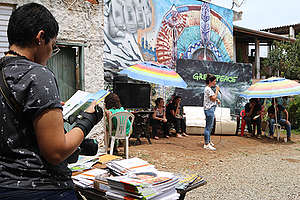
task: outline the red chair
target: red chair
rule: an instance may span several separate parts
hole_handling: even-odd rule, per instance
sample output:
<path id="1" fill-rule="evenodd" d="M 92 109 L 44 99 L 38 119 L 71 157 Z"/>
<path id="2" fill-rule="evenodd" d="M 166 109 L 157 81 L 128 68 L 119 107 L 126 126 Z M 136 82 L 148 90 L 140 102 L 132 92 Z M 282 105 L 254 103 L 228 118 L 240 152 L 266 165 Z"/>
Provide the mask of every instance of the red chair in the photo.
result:
<path id="1" fill-rule="evenodd" d="M 241 119 L 241 136 L 244 136 L 244 131 L 246 124 L 246 120 L 245 122 L 244 118 L 246 115 L 244 108 L 240 113 Z"/>

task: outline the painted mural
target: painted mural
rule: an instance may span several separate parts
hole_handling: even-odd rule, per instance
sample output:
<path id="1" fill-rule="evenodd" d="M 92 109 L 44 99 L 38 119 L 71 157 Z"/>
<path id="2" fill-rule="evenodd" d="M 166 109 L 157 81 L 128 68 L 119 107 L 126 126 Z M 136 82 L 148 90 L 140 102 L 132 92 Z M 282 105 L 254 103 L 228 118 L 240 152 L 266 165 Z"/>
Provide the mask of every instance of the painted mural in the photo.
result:
<path id="1" fill-rule="evenodd" d="M 178 1 L 166 0 L 106 0 L 104 10 L 105 17 L 104 26 L 104 53 L 103 58 L 105 73 L 105 77 L 109 79 L 113 74 L 126 67 L 141 61 L 156 61 L 168 65 L 172 68 L 175 68 L 176 59 L 189 59 L 231 62 L 233 58 L 233 14 L 232 10 L 228 9 L 204 2 L 191 0 L 182 0 Z"/>

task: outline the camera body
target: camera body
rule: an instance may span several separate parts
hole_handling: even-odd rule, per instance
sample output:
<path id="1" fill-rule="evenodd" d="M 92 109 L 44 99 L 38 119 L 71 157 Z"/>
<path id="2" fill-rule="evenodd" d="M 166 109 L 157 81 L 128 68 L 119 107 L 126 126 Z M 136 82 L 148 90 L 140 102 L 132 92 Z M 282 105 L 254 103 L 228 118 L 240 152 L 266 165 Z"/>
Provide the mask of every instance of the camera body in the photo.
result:
<path id="1" fill-rule="evenodd" d="M 83 141 L 73 154 L 71 155 L 66 159 L 67 163 L 71 164 L 72 163 L 76 163 L 78 160 L 79 155 L 93 156 L 97 154 L 98 150 L 98 143 L 96 139 L 84 139 Z"/>

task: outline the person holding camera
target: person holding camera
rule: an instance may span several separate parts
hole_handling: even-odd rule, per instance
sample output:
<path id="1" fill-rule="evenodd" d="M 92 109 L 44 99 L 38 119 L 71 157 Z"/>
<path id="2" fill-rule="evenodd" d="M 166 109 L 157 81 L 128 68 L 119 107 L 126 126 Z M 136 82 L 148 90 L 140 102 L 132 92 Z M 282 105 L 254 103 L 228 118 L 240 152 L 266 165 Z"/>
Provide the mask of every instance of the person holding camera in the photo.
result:
<path id="1" fill-rule="evenodd" d="M 77 199 L 71 177 L 71 172 L 67 167 L 66 159 L 76 150 L 90 131 L 103 117 L 103 110 L 94 102 L 77 118 L 75 127 L 68 132 L 64 134 L 62 108 L 55 76 L 45 65 L 56 47 L 56 38 L 58 34 L 59 26 L 52 14 L 44 6 L 34 3 L 29 3 L 17 8 L 10 17 L 7 32 L 9 44 L 9 50 L 0 61 L 3 80 L 7 87 L 7 93 L 3 92 L 5 84 L 1 84 L 0 105 L 0 114 L 1 118 L 0 125 L 1 134 L 0 141 L 0 199 L 12 200 L 19 199 L 51 199 L 60 200 Z"/>

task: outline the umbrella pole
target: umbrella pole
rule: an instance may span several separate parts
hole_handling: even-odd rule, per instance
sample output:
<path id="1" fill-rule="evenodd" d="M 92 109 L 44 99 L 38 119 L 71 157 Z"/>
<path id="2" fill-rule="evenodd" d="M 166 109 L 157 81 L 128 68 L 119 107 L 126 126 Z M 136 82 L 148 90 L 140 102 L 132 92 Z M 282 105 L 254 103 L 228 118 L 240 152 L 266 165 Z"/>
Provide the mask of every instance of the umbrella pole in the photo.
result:
<path id="1" fill-rule="evenodd" d="M 166 99 L 165 90 L 165 86 L 163 86 L 163 99 L 165 100 Z"/>
<path id="2" fill-rule="evenodd" d="M 275 100 L 275 98 L 273 98 L 274 103 L 275 117 L 275 125 L 276 123 L 275 128 L 276 134 L 278 137 L 278 132 L 277 119 L 277 111 L 276 107 L 277 107 Z"/>

